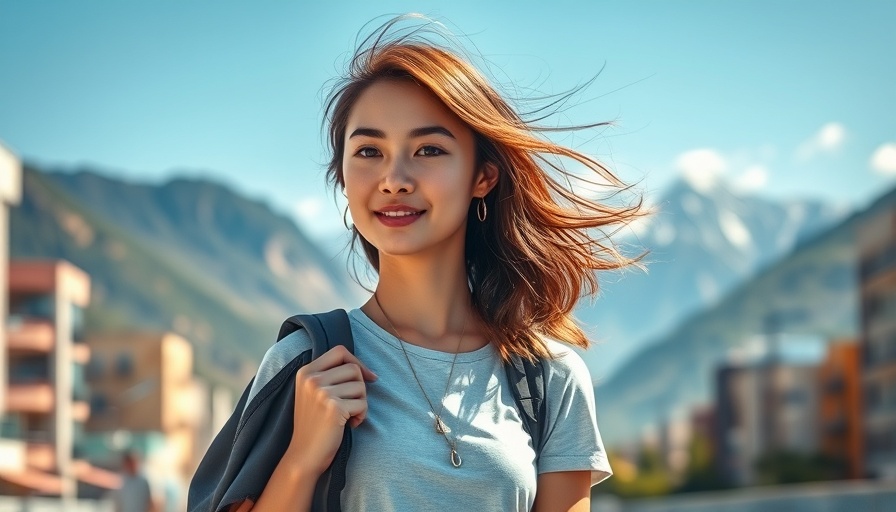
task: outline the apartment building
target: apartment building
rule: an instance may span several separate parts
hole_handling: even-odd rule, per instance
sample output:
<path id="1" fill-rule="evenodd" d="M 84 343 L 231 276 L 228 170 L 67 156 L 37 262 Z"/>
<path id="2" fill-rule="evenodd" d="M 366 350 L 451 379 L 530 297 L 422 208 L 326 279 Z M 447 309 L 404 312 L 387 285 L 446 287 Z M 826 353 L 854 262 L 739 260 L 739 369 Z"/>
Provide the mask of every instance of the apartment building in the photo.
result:
<path id="1" fill-rule="evenodd" d="M 859 230 L 859 271 L 861 306 L 860 320 L 865 410 L 864 414 L 865 434 L 865 469 L 869 476 L 896 480 L 896 209 L 891 208 L 868 221 Z"/>
<path id="2" fill-rule="evenodd" d="M 719 368 L 716 373 L 716 416 L 718 435 L 717 465 L 726 479 L 737 485 L 752 485 L 757 484 L 756 461 L 765 454 L 783 450 L 808 454 L 816 453 L 821 430 L 818 425 L 819 409 L 818 370 L 817 365 L 790 362 L 783 359 L 765 358 L 757 361 L 730 363 Z"/>
<path id="3" fill-rule="evenodd" d="M 108 332 L 91 334 L 87 340 L 92 356 L 85 373 L 91 390 L 91 416 L 86 425 L 85 450 L 90 459 L 101 463 L 114 464 L 123 446 L 142 454 L 147 475 L 159 499 L 173 509 L 182 509 L 186 504 L 187 486 L 209 441 L 212 396 L 206 384 L 195 377 L 193 371 L 193 352 L 191 344 L 182 337 L 170 332 Z"/>
<path id="4" fill-rule="evenodd" d="M 864 474 L 864 459 L 861 360 L 860 346 L 855 339 L 833 341 L 829 346 L 826 356 L 819 368 L 820 408 L 820 449 L 823 454 L 843 462 L 846 472 L 845 477 L 853 479 L 863 478 Z"/>
<path id="5" fill-rule="evenodd" d="M 16 156 L 0 142 L 0 291 L 7 289 L 6 277 L 9 272 L 9 209 L 18 204 L 22 199 L 22 164 Z M 6 409 L 6 322 L 0 322 L 0 416 Z M 12 465 L 9 461 L 15 458 L 14 452 L 22 452 L 10 443 L 5 443 L 0 434 L 0 454 L 6 455 L 0 458 L 0 469 L 7 464 Z M 9 308 L 7 293 L 0 293 L 0 319 L 5 319 Z"/>
<path id="6" fill-rule="evenodd" d="M 6 347 L 8 382 L 6 393 L 6 409 L 0 422 L 2 437 L 15 440 L 22 448 L 22 464 L 0 472 L 0 494 L 39 494 L 60 496 L 65 501 L 76 497 L 80 490 L 99 492 L 117 487 L 120 479 L 114 474 L 96 467 L 77 455 L 76 448 L 90 414 L 88 390 L 84 378 L 84 369 L 90 358 L 90 349 L 83 341 L 83 309 L 90 299 L 90 278 L 82 270 L 65 261 L 13 261 L 9 263 L 8 282 L 9 314 L 6 324 Z"/>

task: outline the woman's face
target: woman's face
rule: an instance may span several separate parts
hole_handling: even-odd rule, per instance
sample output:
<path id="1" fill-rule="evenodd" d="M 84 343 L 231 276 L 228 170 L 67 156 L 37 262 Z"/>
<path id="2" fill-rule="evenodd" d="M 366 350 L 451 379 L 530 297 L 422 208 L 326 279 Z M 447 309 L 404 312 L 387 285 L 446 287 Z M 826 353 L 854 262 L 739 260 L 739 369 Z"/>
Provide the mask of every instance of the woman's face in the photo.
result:
<path id="1" fill-rule="evenodd" d="M 367 87 L 356 101 L 349 114 L 346 130 L 343 163 L 345 190 L 354 224 L 363 236 L 380 251 L 380 256 L 415 254 L 428 251 L 444 251 L 456 246 L 462 249 L 469 206 L 473 197 L 484 197 L 497 180 L 491 166 L 483 166 L 482 172 L 476 169 L 474 136 L 472 131 L 435 96 L 425 88 L 410 80 L 380 80 Z"/>

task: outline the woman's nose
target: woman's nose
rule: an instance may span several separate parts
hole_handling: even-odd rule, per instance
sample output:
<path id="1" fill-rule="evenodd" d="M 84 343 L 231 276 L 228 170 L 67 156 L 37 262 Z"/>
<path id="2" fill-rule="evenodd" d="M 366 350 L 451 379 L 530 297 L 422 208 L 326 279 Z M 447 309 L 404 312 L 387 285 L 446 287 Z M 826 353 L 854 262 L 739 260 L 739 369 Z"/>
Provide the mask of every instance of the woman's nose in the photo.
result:
<path id="1" fill-rule="evenodd" d="M 409 193 L 413 192 L 414 184 L 409 172 L 410 163 L 401 158 L 396 158 L 387 164 L 381 180 L 380 189 L 381 193 Z"/>

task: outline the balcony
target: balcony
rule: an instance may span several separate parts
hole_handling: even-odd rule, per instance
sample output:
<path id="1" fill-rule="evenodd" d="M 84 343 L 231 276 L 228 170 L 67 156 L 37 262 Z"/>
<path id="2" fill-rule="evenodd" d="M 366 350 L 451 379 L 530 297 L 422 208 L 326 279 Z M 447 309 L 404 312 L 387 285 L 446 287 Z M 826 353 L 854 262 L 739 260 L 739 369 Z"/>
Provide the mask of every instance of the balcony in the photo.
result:
<path id="1" fill-rule="evenodd" d="M 13 383 L 8 386 L 7 405 L 8 411 L 14 413 L 28 413 L 49 414 L 53 412 L 55 407 L 54 391 L 51 385 L 45 382 L 37 383 L 23 383 L 19 384 Z M 90 406 L 87 400 L 81 399 L 75 399 L 72 403 L 72 421 L 85 423 L 90 417 Z"/>
<path id="2" fill-rule="evenodd" d="M 8 334 L 7 346 L 9 351 L 17 351 L 37 353 L 50 353 L 53 349 L 55 342 L 55 335 L 53 323 L 45 320 L 29 319 L 18 321 L 10 322 L 7 332 Z"/>
<path id="3" fill-rule="evenodd" d="M 30 468 L 24 468 L 20 470 L 4 470 L 0 471 L 0 481 L 4 482 L 10 486 L 14 491 L 23 494 L 30 494 L 34 493 L 52 495 L 58 495 L 62 492 L 63 486 L 61 478 L 57 475 Z"/>
<path id="4" fill-rule="evenodd" d="M 79 481 L 101 488 L 108 490 L 112 490 L 120 488 L 122 484 L 122 477 L 116 473 L 91 465 L 87 460 L 73 460 L 73 467 L 75 476 Z"/>
<path id="5" fill-rule="evenodd" d="M 28 442 L 26 448 L 26 466 L 45 471 L 53 471 L 56 466 L 56 455 L 54 445 L 48 442 Z"/>
<path id="6" fill-rule="evenodd" d="M 77 342 L 73 344 L 72 351 L 72 357 L 73 361 L 81 365 L 86 365 L 90 362 L 91 352 L 90 347 L 86 344 Z"/>
<path id="7" fill-rule="evenodd" d="M 90 406 L 88 402 L 82 401 L 75 401 L 72 405 L 72 417 L 73 421 L 81 423 L 85 423 L 89 419 L 90 415 Z"/>
<path id="8" fill-rule="evenodd" d="M 54 408 L 54 394 L 52 386 L 48 383 L 35 383 L 19 384 L 11 383 L 7 390 L 7 409 L 9 412 L 30 413 L 40 413 L 47 414 L 52 412 Z"/>

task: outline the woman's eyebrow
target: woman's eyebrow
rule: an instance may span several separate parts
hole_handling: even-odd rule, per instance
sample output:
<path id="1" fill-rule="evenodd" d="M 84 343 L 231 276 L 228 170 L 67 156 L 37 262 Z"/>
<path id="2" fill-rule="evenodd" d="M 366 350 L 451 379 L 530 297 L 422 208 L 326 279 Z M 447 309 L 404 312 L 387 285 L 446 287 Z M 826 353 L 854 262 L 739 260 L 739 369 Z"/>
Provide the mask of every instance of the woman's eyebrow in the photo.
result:
<path id="1" fill-rule="evenodd" d="M 375 138 L 386 139 L 385 133 L 381 130 L 369 128 L 365 128 L 361 127 L 356 129 L 349 135 L 349 139 L 350 139 L 356 136 L 365 136 Z"/>
<path id="2" fill-rule="evenodd" d="M 447 136 L 453 139 L 455 139 L 454 135 L 446 128 L 441 126 L 430 126 L 413 129 L 409 133 L 409 137 L 414 138 L 434 134 L 439 134 Z"/>
<path id="3" fill-rule="evenodd" d="M 457 138 L 445 127 L 435 125 L 437 126 L 429 126 L 413 129 L 407 134 L 411 138 L 415 138 L 435 134 L 440 134 L 455 139 Z M 372 128 L 359 127 L 352 132 L 348 138 L 350 139 L 356 136 L 365 136 L 374 138 L 385 139 L 386 135 L 384 131 Z"/>

